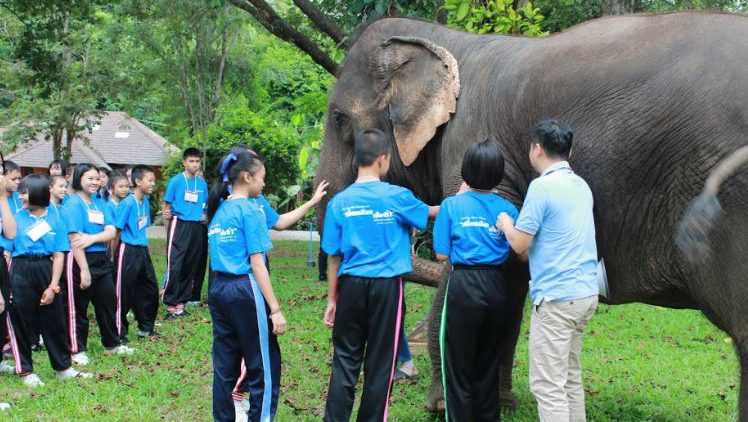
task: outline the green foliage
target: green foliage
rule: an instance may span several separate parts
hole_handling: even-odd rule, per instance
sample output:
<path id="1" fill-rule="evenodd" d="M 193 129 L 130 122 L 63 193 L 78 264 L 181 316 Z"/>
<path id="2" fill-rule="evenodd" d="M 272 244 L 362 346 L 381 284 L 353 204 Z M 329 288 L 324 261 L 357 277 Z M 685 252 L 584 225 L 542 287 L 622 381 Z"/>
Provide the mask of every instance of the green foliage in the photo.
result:
<path id="1" fill-rule="evenodd" d="M 462 29 L 468 32 L 479 34 L 493 33 L 522 35 L 534 37 L 544 36 L 549 34 L 540 27 L 544 19 L 539 8 L 533 7 L 533 3 L 528 3 L 519 10 L 514 10 L 513 0 L 489 0 L 485 1 L 473 0 L 447 0 L 443 6 L 448 12 L 448 24 L 453 27 Z"/>
<path id="2" fill-rule="evenodd" d="M 534 5 L 540 9 L 540 13 L 546 17 L 543 21 L 541 25 L 544 30 L 553 33 L 560 32 L 573 26 L 586 21 L 600 17 L 602 12 L 602 0 L 535 0 Z"/>

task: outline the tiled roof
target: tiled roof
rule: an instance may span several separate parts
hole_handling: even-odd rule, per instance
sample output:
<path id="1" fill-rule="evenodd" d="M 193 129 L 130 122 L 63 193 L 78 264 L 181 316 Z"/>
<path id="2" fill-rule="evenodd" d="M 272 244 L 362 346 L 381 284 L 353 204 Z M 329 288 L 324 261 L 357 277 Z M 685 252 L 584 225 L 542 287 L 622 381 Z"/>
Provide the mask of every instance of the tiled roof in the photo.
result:
<path id="1" fill-rule="evenodd" d="M 87 143 L 77 138 L 73 143 L 71 163 L 89 162 L 98 166 L 102 166 L 110 164 L 123 165 L 133 165 L 142 164 L 154 166 L 161 166 L 165 164 L 169 155 L 176 149 L 164 139 L 142 123 L 123 112 L 108 112 L 100 117 L 100 124 L 81 134 L 87 138 Z M 37 139 L 21 146 L 14 152 L 5 157 L 23 167 L 46 167 L 53 159 L 52 142 L 40 136 Z"/>

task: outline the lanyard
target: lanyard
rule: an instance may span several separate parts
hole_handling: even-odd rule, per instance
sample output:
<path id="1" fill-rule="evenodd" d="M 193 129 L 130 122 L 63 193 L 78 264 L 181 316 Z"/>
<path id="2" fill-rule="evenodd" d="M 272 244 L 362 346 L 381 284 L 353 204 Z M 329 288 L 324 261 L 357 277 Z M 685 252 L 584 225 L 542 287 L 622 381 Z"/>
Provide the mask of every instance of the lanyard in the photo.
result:
<path id="1" fill-rule="evenodd" d="M 137 209 L 137 213 L 138 217 L 139 218 L 146 215 L 146 209 L 145 200 L 142 201 L 139 205 L 136 199 L 135 200 Z M 141 212 L 141 206 L 142 204 L 142 215 Z"/>
<path id="2" fill-rule="evenodd" d="M 22 207 L 18 202 L 18 197 L 14 195 L 12 195 L 13 200 L 14 202 L 16 214 L 17 213 L 22 209 Z"/>
<path id="3" fill-rule="evenodd" d="M 194 189 L 191 191 L 196 192 L 197 190 L 197 186 L 198 182 L 197 177 L 196 175 L 193 179 L 194 181 Z M 183 172 L 182 174 L 185 181 L 185 185 L 187 189 L 189 191 L 188 180 L 185 174 Z"/>
<path id="4" fill-rule="evenodd" d="M 90 204 L 83 199 L 79 194 L 78 196 L 80 199 L 86 206 L 88 210 L 91 210 L 92 206 L 95 211 L 99 211 L 95 203 L 93 198 L 90 198 L 91 202 Z"/>
<path id="5" fill-rule="evenodd" d="M 46 218 L 47 218 L 49 214 L 49 210 L 48 207 L 46 211 L 45 209 L 45 213 L 38 217 L 30 213 L 31 212 L 28 213 L 30 217 L 31 217 L 35 220 L 34 223 L 35 224 L 39 223 L 41 221 L 47 221 Z"/>

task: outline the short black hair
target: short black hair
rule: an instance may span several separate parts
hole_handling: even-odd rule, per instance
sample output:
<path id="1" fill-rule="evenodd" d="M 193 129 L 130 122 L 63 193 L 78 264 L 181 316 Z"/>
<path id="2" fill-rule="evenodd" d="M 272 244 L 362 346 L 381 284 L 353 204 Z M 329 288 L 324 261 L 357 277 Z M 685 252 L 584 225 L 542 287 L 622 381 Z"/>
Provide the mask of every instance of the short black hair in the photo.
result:
<path id="1" fill-rule="evenodd" d="M 573 138 L 573 131 L 569 126 L 555 119 L 548 119 L 538 123 L 534 129 L 532 142 L 540 144 L 549 156 L 567 159 L 569 157 L 572 146 Z"/>
<path id="2" fill-rule="evenodd" d="M 109 178 L 108 184 L 108 188 L 113 188 L 116 183 L 120 180 L 124 180 L 127 181 L 127 176 L 123 173 L 119 171 L 115 170 L 113 170 L 110 175 Z M 128 180 L 128 184 L 129 186 L 129 182 Z"/>
<path id="3" fill-rule="evenodd" d="M 464 155 L 461 168 L 461 177 L 469 187 L 476 189 L 489 190 L 497 186 L 502 181 L 504 174 L 504 158 L 498 145 L 489 138 L 484 141 L 470 145 Z"/>
<path id="4" fill-rule="evenodd" d="M 22 179 L 19 186 L 19 192 L 28 194 L 28 205 L 31 207 L 48 207 L 50 203 L 50 197 L 49 182 L 45 176 L 34 174 L 30 174 Z"/>
<path id="5" fill-rule="evenodd" d="M 202 158 L 202 154 L 197 148 L 191 147 L 186 149 L 185 149 L 183 153 L 183 160 L 185 160 L 189 157 L 193 157 Z"/>
<path id="6" fill-rule="evenodd" d="M 3 174 L 6 175 L 10 172 L 15 171 L 19 171 L 20 173 L 20 166 L 16 163 L 10 160 L 6 160 L 3 164 Z"/>
<path id="7" fill-rule="evenodd" d="M 59 167 L 63 176 L 67 176 L 68 172 L 68 165 L 62 160 L 56 159 L 58 160 L 54 160 L 49 164 L 48 169 L 49 172 L 53 167 Z"/>
<path id="8" fill-rule="evenodd" d="M 135 186 L 137 185 L 136 181 L 141 179 L 148 173 L 155 173 L 153 169 L 149 166 L 145 165 L 137 165 L 132 169 L 131 176 L 132 185 Z"/>
<path id="9" fill-rule="evenodd" d="M 380 156 L 389 154 L 391 149 L 390 141 L 384 133 L 377 129 L 364 129 L 357 134 L 354 139 L 354 154 L 357 167 L 366 167 L 372 165 Z"/>
<path id="10" fill-rule="evenodd" d="M 90 163 L 80 163 L 77 164 L 73 173 L 72 185 L 72 189 L 76 191 L 82 190 L 81 179 L 84 174 L 92 170 L 96 170 L 98 176 L 98 168 Z"/>
<path id="11" fill-rule="evenodd" d="M 48 179 L 49 187 L 52 188 L 58 179 L 62 179 L 63 181 L 67 181 L 66 180 L 65 176 L 61 175 L 56 175 L 52 176 L 49 176 Z"/>

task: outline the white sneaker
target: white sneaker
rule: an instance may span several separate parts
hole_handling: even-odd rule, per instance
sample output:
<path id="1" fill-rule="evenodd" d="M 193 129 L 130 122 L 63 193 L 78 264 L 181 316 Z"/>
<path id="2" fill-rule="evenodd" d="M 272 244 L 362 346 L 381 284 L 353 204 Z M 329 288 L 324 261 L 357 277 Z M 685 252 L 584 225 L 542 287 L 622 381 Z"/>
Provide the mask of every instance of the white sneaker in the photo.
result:
<path id="1" fill-rule="evenodd" d="M 248 422 L 248 409 L 245 410 L 243 404 L 244 401 L 240 402 L 234 402 L 235 412 L 235 421 L 238 422 Z"/>
<path id="2" fill-rule="evenodd" d="M 0 362 L 0 374 L 14 373 L 15 371 L 15 367 L 11 365 L 4 361 Z"/>
<path id="3" fill-rule="evenodd" d="M 89 359 L 86 352 L 79 352 L 72 355 L 71 358 L 74 364 L 78 365 L 79 366 L 85 366 L 89 364 Z"/>
<path id="4" fill-rule="evenodd" d="M 68 368 L 68 369 L 58 372 L 57 375 L 60 380 L 64 380 L 74 378 L 78 378 L 89 379 L 93 377 L 92 373 L 82 372 L 77 370 L 72 367 Z"/>
<path id="5" fill-rule="evenodd" d="M 41 380 L 38 375 L 37 375 L 33 373 L 30 374 L 22 377 L 24 384 L 28 386 L 29 387 L 34 388 L 41 387 L 45 385 Z"/>
<path id="6" fill-rule="evenodd" d="M 188 300 L 187 305 L 192 306 L 200 306 L 201 304 L 201 302 L 199 301 L 189 301 Z"/>
<path id="7" fill-rule="evenodd" d="M 106 349 L 105 354 L 110 356 L 114 355 L 121 356 L 131 356 L 135 353 L 135 349 L 124 345 L 120 345 L 110 349 Z"/>
<path id="8" fill-rule="evenodd" d="M 4 402 L 0 402 L 0 412 L 2 411 L 6 411 L 10 409 L 11 408 L 10 404 Z"/>

